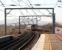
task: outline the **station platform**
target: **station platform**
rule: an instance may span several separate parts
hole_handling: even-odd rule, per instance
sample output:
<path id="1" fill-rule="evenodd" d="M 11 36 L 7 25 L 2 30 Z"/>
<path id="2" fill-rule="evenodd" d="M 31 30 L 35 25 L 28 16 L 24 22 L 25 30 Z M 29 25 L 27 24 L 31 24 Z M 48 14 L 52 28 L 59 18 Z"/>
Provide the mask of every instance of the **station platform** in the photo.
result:
<path id="1" fill-rule="evenodd" d="M 39 39 L 36 44 L 35 44 L 31 50 L 62 50 L 62 34 L 41 34 L 40 38 Z"/>

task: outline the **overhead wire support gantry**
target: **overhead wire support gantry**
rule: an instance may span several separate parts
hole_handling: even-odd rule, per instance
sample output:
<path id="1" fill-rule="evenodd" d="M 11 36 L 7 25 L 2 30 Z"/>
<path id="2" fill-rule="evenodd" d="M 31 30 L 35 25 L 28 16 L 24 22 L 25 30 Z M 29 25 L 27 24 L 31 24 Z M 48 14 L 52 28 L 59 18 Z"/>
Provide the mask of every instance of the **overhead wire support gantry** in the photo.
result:
<path id="1" fill-rule="evenodd" d="M 7 19 L 6 20 L 7 13 L 6 15 L 6 10 L 12 9 L 13 10 L 18 10 L 16 9 L 21 10 L 19 9 L 23 10 L 27 10 L 30 9 L 28 10 L 36 9 L 40 9 L 38 10 L 43 9 L 47 9 L 45 10 L 51 9 L 52 11 L 52 15 L 53 23 L 52 28 L 52 32 L 55 33 L 55 19 L 54 8 L 5 8 L 5 35 L 7 32 L 6 33 L 7 29 L 6 27 L 7 23 L 6 21 Z M 45 15 L 43 16 L 48 16 L 46 15 Z M 39 16 L 40 16 L 40 15 L 39 14 Z"/>

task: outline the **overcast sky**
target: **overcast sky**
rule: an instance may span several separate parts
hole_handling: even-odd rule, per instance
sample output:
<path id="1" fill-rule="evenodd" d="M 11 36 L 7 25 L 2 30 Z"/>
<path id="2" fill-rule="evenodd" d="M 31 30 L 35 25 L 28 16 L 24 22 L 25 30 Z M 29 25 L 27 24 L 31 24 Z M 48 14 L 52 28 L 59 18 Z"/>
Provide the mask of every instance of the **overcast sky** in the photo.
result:
<path id="1" fill-rule="evenodd" d="M 32 4 L 33 7 L 41 7 L 42 8 L 42 7 L 53 7 L 55 9 L 56 19 L 57 22 L 62 23 L 62 8 L 57 7 L 58 5 L 62 4 L 62 3 L 57 2 L 58 0 L 1 0 L 5 7 L 3 7 L 3 5 L 2 6 L 0 1 L 0 24 L 4 23 L 4 9 L 6 6 L 8 9 L 9 7 L 29 7 L 29 6 L 32 7 L 30 6 L 30 3 Z M 8 16 L 11 16 L 11 18 L 8 18 L 8 21 L 9 23 L 12 23 L 12 20 L 13 22 L 16 22 L 15 20 L 17 20 L 19 15 L 20 15 L 20 11 L 19 10 L 15 11 L 15 10 L 11 11 L 11 13 Z M 43 13 L 45 14 L 45 13 L 47 13 L 48 11 L 42 11 L 42 10 L 40 10 Z M 40 6 L 35 6 L 35 4 L 42 4 Z M 51 18 L 48 20 L 47 18 L 43 18 L 46 19 L 47 21 L 51 21 Z M 9 5 L 13 4 L 18 6 L 9 6 Z M 32 12 L 34 14 L 32 11 L 30 11 L 28 9 L 29 13 L 27 13 L 29 15 L 29 13 L 31 13 Z M 22 10 L 24 14 L 26 14 L 24 10 Z M 38 10 L 37 11 L 35 10 L 34 11 L 36 11 L 37 14 L 38 14 Z M 29 1 L 31 2 L 29 3 Z M 19 2 L 18 2 L 19 1 Z M 45 12 L 45 13 L 44 13 Z M 40 14 L 40 13 L 39 13 Z M 14 17 L 13 17 L 14 16 Z M 16 17 L 15 16 L 16 16 Z M 15 18 L 14 18 L 15 17 Z M 18 21 L 17 22 L 18 22 Z"/>

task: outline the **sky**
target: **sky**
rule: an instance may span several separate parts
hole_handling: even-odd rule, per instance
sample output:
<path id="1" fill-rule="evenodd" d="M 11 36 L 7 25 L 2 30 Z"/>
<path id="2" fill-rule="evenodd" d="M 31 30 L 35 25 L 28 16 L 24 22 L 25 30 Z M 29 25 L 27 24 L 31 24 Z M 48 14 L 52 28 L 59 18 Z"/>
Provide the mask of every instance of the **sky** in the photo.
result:
<path id="1" fill-rule="evenodd" d="M 0 24 L 3 24 L 4 23 L 4 18 L 5 16 L 4 16 L 4 10 L 5 8 L 9 8 L 9 7 L 12 8 L 12 7 L 15 7 L 15 8 L 18 7 L 21 8 L 21 7 L 32 7 L 33 6 L 33 7 L 37 7 L 37 8 L 40 7 L 40 8 L 43 8 L 44 7 L 45 8 L 45 7 L 51 7 L 54 8 L 54 11 L 55 11 L 55 18 L 56 18 L 56 22 L 62 23 L 61 19 L 62 20 L 62 8 L 57 7 L 62 4 L 62 2 L 61 3 L 57 2 L 58 0 L 0 0 L 0 1 L 2 1 L 3 4 L 4 4 L 5 7 L 3 7 L 3 5 L 1 5 L 1 2 L 0 2 Z M 20 15 L 20 11 L 18 10 L 15 11 L 14 9 L 13 11 L 12 10 L 10 14 L 7 15 L 12 17 L 8 17 L 8 20 L 7 21 L 8 23 L 16 22 L 17 21 L 18 22 L 17 18 L 18 19 L 18 17 L 17 16 L 19 16 Z M 51 18 L 44 18 L 45 19 L 44 21 L 48 21 L 48 22 L 51 21 Z M 40 10 L 41 12 L 45 14 L 45 13 L 48 13 L 48 11 L 45 10 L 45 11 Z M 31 13 L 34 14 L 32 11 L 28 10 L 29 11 L 29 13 L 27 13 L 29 15 L 29 13 Z M 11 4 L 13 4 L 18 6 L 10 6 Z M 26 14 L 25 12 L 26 10 L 22 10 L 23 13 Z M 40 4 L 40 6 L 36 6 L 35 4 Z M 37 11 L 36 10 L 33 10 L 36 11 L 37 14 L 38 14 L 38 10 Z M 30 3 L 33 5 L 31 6 Z M 7 10 L 7 13 L 9 10 Z M 29 3 L 29 2 L 31 2 Z M 44 12 L 46 12 L 44 13 Z M 40 13 L 39 13 L 40 14 Z M 17 15 L 16 15 L 17 14 Z M 16 16 L 16 17 L 15 17 Z"/>

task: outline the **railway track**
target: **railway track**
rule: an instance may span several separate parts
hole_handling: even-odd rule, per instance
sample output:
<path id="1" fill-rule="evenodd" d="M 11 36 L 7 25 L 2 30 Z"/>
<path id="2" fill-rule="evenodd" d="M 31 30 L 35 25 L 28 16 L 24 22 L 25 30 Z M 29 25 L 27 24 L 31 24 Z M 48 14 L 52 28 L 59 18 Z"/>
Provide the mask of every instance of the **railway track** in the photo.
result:
<path id="1" fill-rule="evenodd" d="M 34 45 L 35 45 L 38 40 L 40 36 L 40 33 L 39 32 L 35 32 L 35 36 L 34 37 L 23 49 L 24 50 L 31 50 Z"/>
<path id="2" fill-rule="evenodd" d="M 24 34 L 15 39 L 13 38 L 10 40 L 6 40 L 6 42 L 3 42 L 0 46 L 0 50 L 22 50 L 22 48 L 32 40 L 35 34 L 33 33 L 25 32 Z M 9 37 L 8 35 L 7 39 Z"/>

